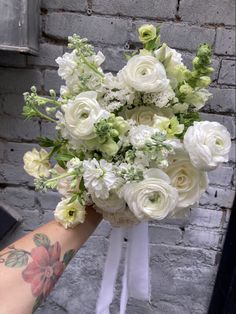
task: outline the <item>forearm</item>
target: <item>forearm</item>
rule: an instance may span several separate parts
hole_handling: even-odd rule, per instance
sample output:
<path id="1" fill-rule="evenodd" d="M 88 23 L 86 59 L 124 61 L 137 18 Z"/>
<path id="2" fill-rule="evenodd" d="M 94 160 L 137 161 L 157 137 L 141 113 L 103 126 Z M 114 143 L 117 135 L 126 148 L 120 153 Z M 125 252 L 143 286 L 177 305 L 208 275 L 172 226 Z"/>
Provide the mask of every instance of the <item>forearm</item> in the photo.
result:
<path id="1" fill-rule="evenodd" d="M 95 229 L 101 220 L 101 216 L 92 209 L 88 209 L 85 222 L 72 229 L 66 229 L 54 220 L 39 228 L 22 238 L 0 252 L 0 314 L 25 314 L 32 313 L 33 308 L 36 309 L 45 299 L 64 270 L 70 260 Z"/>

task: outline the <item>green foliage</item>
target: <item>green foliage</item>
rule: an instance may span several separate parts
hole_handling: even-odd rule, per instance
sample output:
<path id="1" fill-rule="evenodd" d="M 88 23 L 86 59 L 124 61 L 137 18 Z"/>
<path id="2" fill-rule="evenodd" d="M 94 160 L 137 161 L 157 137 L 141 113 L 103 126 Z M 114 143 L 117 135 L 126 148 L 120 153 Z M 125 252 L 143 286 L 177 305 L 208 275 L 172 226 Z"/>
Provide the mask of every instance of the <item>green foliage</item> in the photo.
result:
<path id="1" fill-rule="evenodd" d="M 21 250 L 13 249 L 6 259 L 5 264 L 5 266 L 12 268 L 26 266 L 28 262 L 28 258 L 29 254 L 25 251 Z"/>
<path id="2" fill-rule="evenodd" d="M 177 135 L 176 136 L 181 139 L 183 139 L 184 135 L 189 127 L 193 125 L 194 123 L 194 121 L 201 121 L 201 120 L 200 116 L 198 112 L 191 112 L 184 114 L 185 113 L 176 114 L 178 120 L 180 124 L 184 124 L 184 130 L 181 134 Z"/>
<path id="3" fill-rule="evenodd" d="M 36 233 L 35 235 L 34 233 L 33 240 L 36 246 L 45 246 L 43 247 L 48 248 L 50 245 L 50 241 L 48 237 L 44 234 L 40 233 Z"/>

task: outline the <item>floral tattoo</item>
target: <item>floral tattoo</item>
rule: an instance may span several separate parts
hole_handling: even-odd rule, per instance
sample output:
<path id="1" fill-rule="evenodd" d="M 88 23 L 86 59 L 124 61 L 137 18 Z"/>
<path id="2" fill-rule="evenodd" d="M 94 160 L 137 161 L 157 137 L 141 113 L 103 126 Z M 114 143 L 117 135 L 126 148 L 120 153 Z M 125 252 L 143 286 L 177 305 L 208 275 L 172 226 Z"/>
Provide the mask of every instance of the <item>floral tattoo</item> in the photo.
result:
<path id="1" fill-rule="evenodd" d="M 33 240 L 36 246 L 29 252 L 21 249 L 17 249 L 13 246 L 9 246 L 8 251 L 0 255 L 0 263 L 4 263 L 5 266 L 13 268 L 18 268 L 27 265 L 27 267 L 23 270 L 22 275 L 23 278 L 26 282 L 31 284 L 31 289 L 32 293 L 36 298 L 33 308 L 32 313 L 36 310 L 49 294 L 69 262 L 75 254 L 75 250 L 71 249 L 65 253 L 62 260 L 60 260 L 61 252 L 61 247 L 58 241 L 51 245 L 49 238 L 44 234 L 38 233 L 33 236 Z M 29 262 L 29 257 L 33 258 L 31 262 Z"/>

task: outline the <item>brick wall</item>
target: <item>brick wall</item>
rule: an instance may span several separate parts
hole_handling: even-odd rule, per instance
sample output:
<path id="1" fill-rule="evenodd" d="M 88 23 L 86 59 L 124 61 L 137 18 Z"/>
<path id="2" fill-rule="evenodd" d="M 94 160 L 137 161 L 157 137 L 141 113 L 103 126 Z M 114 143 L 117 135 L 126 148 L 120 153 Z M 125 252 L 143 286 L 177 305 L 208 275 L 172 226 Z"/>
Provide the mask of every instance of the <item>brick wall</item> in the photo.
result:
<path id="1" fill-rule="evenodd" d="M 61 82 L 57 75 L 55 58 L 66 50 L 66 36 L 76 33 L 87 37 L 98 48 L 102 49 L 107 58 L 104 70 L 116 72 L 124 64 L 123 51 L 135 48 L 138 39 L 135 31 L 138 26 L 147 22 L 162 23 L 161 33 L 163 41 L 182 52 L 185 62 L 189 65 L 199 43 L 206 42 L 212 44 L 214 53 L 213 64 L 215 71 L 211 91 L 214 97 L 204 109 L 203 119 L 215 120 L 224 124 L 232 134 L 233 146 L 229 162 L 218 169 L 210 173 L 210 187 L 201 200 L 198 208 L 192 209 L 185 219 L 167 220 L 163 223 L 150 223 L 150 234 L 152 290 L 151 303 L 129 301 L 127 314 L 206 314 L 219 260 L 224 236 L 234 195 L 235 135 L 234 113 L 235 99 L 235 24 L 234 0 L 147 0 L 143 1 L 135 0 L 65 0 L 51 1 L 43 0 L 41 6 L 40 55 L 36 57 L 0 51 L 0 110 L 1 114 L 0 131 L 0 193 L 3 200 L 17 210 L 24 218 L 23 224 L 2 245 L 8 243 L 52 218 L 52 212 L 59 198 L 56 193 L 50 192 L 45 195 L 34 192 L 32 180 L 22 169 L 22 157 L 24 152 L 35 146 L 35 138 L 39 135 L 53 135 L 53 125 L 37 120 L 24 122 L 21 115 L 23 101 L 22 94 L 34 83 L 41 92 L 46 94 L 51 87 L 58 91 Z M 45 305 L 38 310 L 39 314 L 63 313 L 76 314 L 93 314 L 100 284 L 110 228 L 107 223 L 102 223 L 96 232 L 80 251 L 67 269 Z M 118 313 L 118 297 L 113 304 L 113 313 Z"/>

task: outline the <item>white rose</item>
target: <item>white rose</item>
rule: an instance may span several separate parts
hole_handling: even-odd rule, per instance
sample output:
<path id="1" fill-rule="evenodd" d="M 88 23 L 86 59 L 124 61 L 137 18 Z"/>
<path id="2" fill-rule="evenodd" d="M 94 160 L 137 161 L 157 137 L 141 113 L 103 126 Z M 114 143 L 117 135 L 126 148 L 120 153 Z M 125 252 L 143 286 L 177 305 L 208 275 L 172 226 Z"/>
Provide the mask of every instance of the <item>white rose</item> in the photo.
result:
<path id="1" fill-rule="evenodd" d="M 38 152 L 35 148 L 31 151 L 29 151 L 25 153 L 23 157 L 24 165 L 24 170 L 30 175 L 36 178 L 44 177 L 48 177 L 50 174 L 49 170 L 51 168 L 48 157 L 48 153 L 45 149 L 40 149 Z"/>
<path id="2" fill-rule="evenodd" d="M 206 190 L 208 186 L 208 180 L 207 173 L 199 170 L 194 167 L 191 163 L 189 159 L 186 155 L 181 154 L 181 155 L 173 156 L 176 158 L 171 165 L 167 168 L 166 172 L 171 180 L 171 185 L 177 189 L 179 196 L 179 198 L 175 212 L 171 213 L 174 214 L 184 208 L 187 208 L 194 205 L 197 201 L 198 202 L 201 196 Z"/>
<path id="3" fill-rule="evenodd" d="M 85 92 L 81 93 L 73 100 L 69 100 L 67 104 L 63 105 L 62 108 L 64 112 L 64 120 L 65 126 L 70 136 L 75 140 L 88 140 L 92 139 L 96 137 L 94 125 L 97 121 L 103 117 L 107 117 L 109 113 L 102 109 L 96 99 L 97 93 L 91 91 L 89 92 Z"/>
<path id="4" fill-rule="evenodd" d="M 169 83 L 169 81 L 166 76 L 165 68 L 155 57 L 148 55 L 143 56 L 141 55 L 136 55 L 130 59 L 125 67 L 120 71 L 119 75 L 127 85 L 133 88 L 138 91 L 143 92 L 157 92 L 166 89 Z"/>
<path id="5" fill-rule="evenodd" d="M 126 205 L 124 199 L 118 197 L 117 193 L 114 191 L 110 191 L 109 193 L 109 197 L 106 199 L 104 199 L 98 198 L 94 195 L 91 196 L 93 201 L 97 207 L 98 207 L 103 211 L 111 213 L 114 213 L 120 210 L 121 210 L 125 209 Z"/>
<path id="6" fill-rule="evenodd" d="M 72 228 L 80 223 L 83 223 L 85 219 L 85 207 L 80 204 L 78 200 L 74 200 L 76 201 L 70 203 L 70 198 L 66 198 L 59 202 L 54 212 L 54 216 L 56 220 L 62 224 L 66 229 L 68 228 Z"/>
<path id="7" fill-rule="evenodd" d="M 162 171 L 158 169 L 150 169 L 146 171 L 144 180 L 137 183 L 131 183 L 124 185 L 123 191 L 124 195 L 124 198 L 128 205 L 130 209 L 139 220 L 153 219 L 160 220 L 165 218 L 168 214 L 174 210 L 177 204 L 178 200 L 178 193 L 176 189 L 170 185 L 170 180 L 168 176 Z"/>
<path id="8" fill-rule="evenodd" d="M 152 126 L 154 121 L 153 120 L 154 116 L 157 111 L 152 108 L 152 107 L 141 106 L 128 111 L 127 109 L 126 113 L 126 117 L 135 121 L 139 124 L 145 125 Z"/>
<path id="9" fill-rule="evenodd" d="M 201 121 L 203 122 L 194 122 L 193 126 L 189 127 L 184 137 L 184 146 L 189 154 L 192 163 L 195 167 L 199 169 L 208 171 L 216 168 L 219 164 L 219 163 L 228 161 L 228 155 L 231 147 L 231 143 L 230 134 L 224 126 L 217 122 Z"/>

